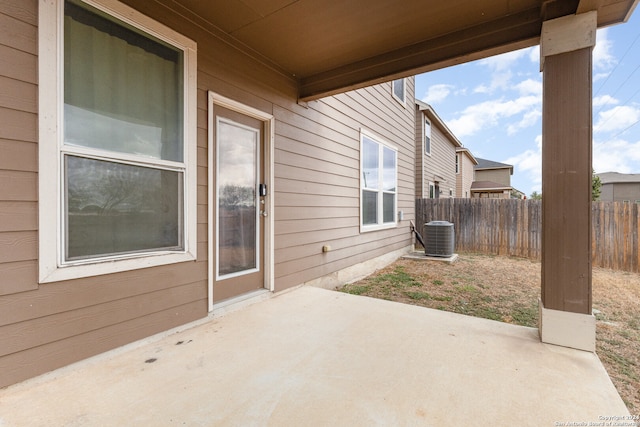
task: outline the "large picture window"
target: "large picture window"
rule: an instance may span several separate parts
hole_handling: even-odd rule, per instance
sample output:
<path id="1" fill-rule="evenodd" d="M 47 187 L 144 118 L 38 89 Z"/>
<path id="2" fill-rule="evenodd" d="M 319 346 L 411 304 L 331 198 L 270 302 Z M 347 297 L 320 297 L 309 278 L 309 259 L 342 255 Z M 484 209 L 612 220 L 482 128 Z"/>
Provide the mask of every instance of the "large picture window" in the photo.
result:
<path id="1" fill-rule="evenodd" d="M 361 225 L 363 231 L 385 227 L 394 226 L 396 221 L 397 187 L 397 150 L 383 143 L 377 138 L 361 132 Z"/>
<path id="2" fill-rule="evenodd" d="M 195 43 L 120 3 L 110 1 L 108 10 L 100 1 L 59 0 L 55 5 L 44 5 L 41 14 L 41 44 L 53 49 L 42 53 L 41 88 L 40 159 L 41 281 L 52 281 L 195 259 L 195 77 Z M 42 87 L 51 83 L 57 90 L 48 91 Z M 60 71 L 55 66 L 56 61 L 63 65 Z"/>

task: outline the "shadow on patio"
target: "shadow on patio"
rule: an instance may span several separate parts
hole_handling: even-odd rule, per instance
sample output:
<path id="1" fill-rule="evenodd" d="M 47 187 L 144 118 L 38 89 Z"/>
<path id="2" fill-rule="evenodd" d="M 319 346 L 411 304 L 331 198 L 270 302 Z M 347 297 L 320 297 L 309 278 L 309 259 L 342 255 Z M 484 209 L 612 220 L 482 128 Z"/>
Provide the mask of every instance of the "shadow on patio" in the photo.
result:
<path id="1" fill-rule="evenodd" d="M 131 348 L 95 358 L 46 376 L 0 391 L 0 426 L 107 425 L 129 426 L 200 425 L 311 425 L 350 426 L 435 425 L 555 426 L 564 423 L 600 423 L 606 418 L 629 415 L 596 354 L 539 343 L 537 330 L 476 318 L 308 287 L 304 287 L 255 304 L 175 334 Z"/>

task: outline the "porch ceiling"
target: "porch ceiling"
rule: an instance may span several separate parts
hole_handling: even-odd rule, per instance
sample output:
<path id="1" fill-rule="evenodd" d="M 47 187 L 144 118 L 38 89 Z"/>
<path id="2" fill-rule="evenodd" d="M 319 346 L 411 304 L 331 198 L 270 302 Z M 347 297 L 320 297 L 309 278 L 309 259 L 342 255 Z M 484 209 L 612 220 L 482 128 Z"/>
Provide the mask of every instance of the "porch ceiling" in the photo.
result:
<path id="1" fill-rule="evenodd" d="M 543 20 L 594 10 L 598 10 L 598 27 L 626 21 L 639 0 L 405 0 L 401 2 L 394 0 L 349 1 L 339 0 L 229 0 L 223 1 L 171 0 L 176 4 L 216 27 L 223 35 L 240 44 L 248 52 L 298 80 L 300 99 L 312 99 L 396 78 L 408 76 L 532 45 L 538 43 Z"/>

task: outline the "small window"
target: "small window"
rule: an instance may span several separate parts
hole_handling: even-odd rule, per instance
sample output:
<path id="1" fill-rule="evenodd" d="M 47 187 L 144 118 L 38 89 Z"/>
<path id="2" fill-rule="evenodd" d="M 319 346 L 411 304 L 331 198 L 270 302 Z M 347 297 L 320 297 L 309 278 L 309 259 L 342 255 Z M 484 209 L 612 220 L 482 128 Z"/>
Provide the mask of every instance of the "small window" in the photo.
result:
<path id="1" fill-rule="evenodd" d="M 424 136 L 425 154 L 430 156 L 431 154 L 431 124 L 429 120 L 425 118 L 424 132 Z"/>
<path id="2" fill-rule="evenodd" d="M 392 81 L 392 95 L 397 101 L 403 105 L 405 105 L 406 101 L 406 84 L 405 79 L 400 79 Z"/>
<path id="3" fill-rule="evenodd" d="M 429 185 L 429 198 L 433 199 L 434 197 L 435 199 L 435 188 L 434 184 L 430 182 Z"/>
<path id="4" fill-rule="evenodd" d="M 361 223 L 363 232 L 373 229 L 384 228 L 395 225 L 396 219 L 397 191 L 397 151 L 377 138 L 361 132 Z"/>
<path id="5" fill-rule="evenodd" d="M 452 199 L 453 195 L 453 191 L 450 187 L 449 194 L 449 195 Z"/>
<path id="6" fill-rule="evenodd" d="M 456 174 L 459 174 L 460 170 L 460 154 L 456 154 L 455 161 L 455 170 Z"/>
<path id="7" fill-rule="evenodd" d="M 40 116 L 40 154 L 40 197 L 40 262 L 41 282 L 69 279 L 195 259 L 196 201 L 195 81 L 195 43 L 118 2 L 109 2 L 107 7 L 96 1 L 89 4 L 79 0 L 58 0 L 42 6 L 41 43 L 47 53 L 41 55 Z M 48 121 L 58 121 L 63 126 L 52 126 Z M 141 28 L 154 30 L 152 34 Z"/>

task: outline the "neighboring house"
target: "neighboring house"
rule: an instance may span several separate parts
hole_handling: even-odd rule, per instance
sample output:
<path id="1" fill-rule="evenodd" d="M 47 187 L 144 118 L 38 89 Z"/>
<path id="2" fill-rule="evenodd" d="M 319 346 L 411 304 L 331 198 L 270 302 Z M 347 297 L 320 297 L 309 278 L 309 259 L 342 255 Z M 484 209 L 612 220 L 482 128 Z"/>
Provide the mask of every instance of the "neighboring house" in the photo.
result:
<path id="1" fill-rule="evenodd" d="M 477 163 L 474 168 L 475 176 L 474 181 L 471 187 L 471 193 L 473 198 L 511 198 L 511 193 L 513 189 L 511 185 L 511 176 L 513 173 L 513 166 L 506 164 L 476 157 Z"/>
<path id="2" fill-rule="evenodd" d="M 511 193 L 511 198 L 516 199 L 523 199 L 523 200 L 527 198 L 525 193 L 517 189 L 513 188 L 512 192 Z"/>
<path id="3" fill-rule="evenodd" d="M 600 201 L 610 201 L 621 202 L 640 203 L 640 174 L 624 174 L 616 172 L 607 172 L 596 174 L 600 179 L 602 184 L 601 189 Z"/>
<path id="4" fill-rule="evenodd" d="M 332 287 L 395 259 L 411 248 L 409 222 L 414 216 L 414 180 L 415 152 L 414 78 L 406 78 L 307 102 L 298 102 L 298 81 L 177 2 L 127 1 L 135 10 L 116 1 L 95 0 L 98 9 L 79 1 L 52 0 L 0 7 L 0 15 L 12 31 L 0 31 L 2 93 L 0 97 L 0 209 L 3 213 L 0 234 L 0 387 L 4 386 L 208 316 L 227 303 L 251 296 L 256 298 L 304 284 Z"/>
<path id="5" fill-rule="evenodd" d="M 456 162 L 455 166 L 456 174 L 456 194 L 458 198 L 471 198 L 471 190 L 475 175 L 474 171 L 474 167 L 478 164 L 478 160 L 473 155 L 468 148 L 462 147 L 456 147 Z"/>
<path id="6" fill-rule="evenodd" d="M 450 198 L 457 197 L 456 156 L 456 150 L 462 147 L 461 143 L 429 104 L 416 100 L 415 105 L 416 144 L 415 142 L 416 154 L 415 176 L 416 182 L 416 198 Z"/>

